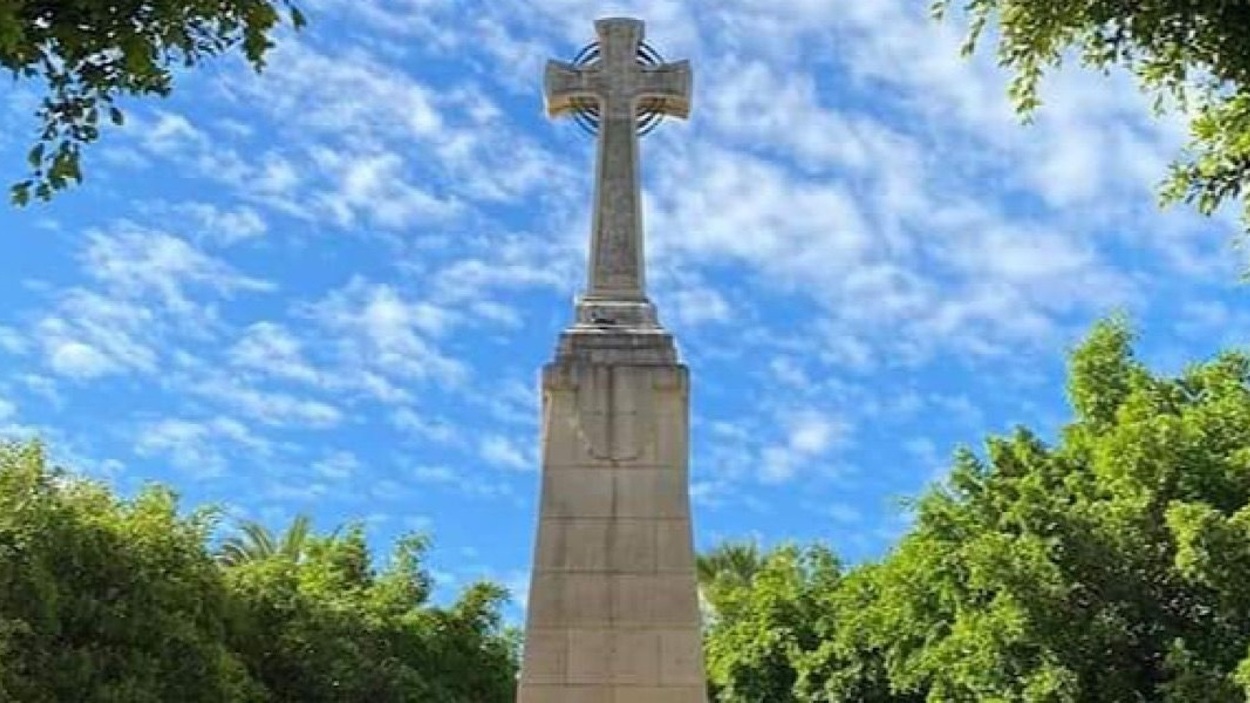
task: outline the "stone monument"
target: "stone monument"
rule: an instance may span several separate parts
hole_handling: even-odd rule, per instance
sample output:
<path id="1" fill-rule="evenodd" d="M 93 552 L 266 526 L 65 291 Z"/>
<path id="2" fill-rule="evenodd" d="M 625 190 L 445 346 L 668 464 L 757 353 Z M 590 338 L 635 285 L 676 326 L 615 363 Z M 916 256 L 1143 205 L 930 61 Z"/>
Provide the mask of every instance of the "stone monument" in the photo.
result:
<path id="1" fill-rule="evenodd" d="M 561 334 L 554 360 L 543 369 L 541 496 L 518 703 L 707 703 L 688 487 L 688 374 L 646 294 L 638 166 L 639 137 L 666 116 L 688 116 L 692 76 L 688 62 L 665 63 L 643 40 L 643 22 L 615 17 L 595 22 L 598 39 L 569 63 L 549 62 L 545 78 L 546 109 L 551 116 L 572 115 L 599 138 L 588 288 L 576 304 L 576 322 Z"/>

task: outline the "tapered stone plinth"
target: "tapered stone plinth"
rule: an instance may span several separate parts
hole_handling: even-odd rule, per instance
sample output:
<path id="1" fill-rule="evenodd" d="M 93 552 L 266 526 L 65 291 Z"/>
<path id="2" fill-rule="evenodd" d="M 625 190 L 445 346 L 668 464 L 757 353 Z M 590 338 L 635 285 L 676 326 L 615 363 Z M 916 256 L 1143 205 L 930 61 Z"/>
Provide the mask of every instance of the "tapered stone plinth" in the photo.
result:
<path id="1" fill-rule="evenodd" d="M 518 703 L 706 703 L 688 485 L 688 373 L 676 360 L 670 337 L 659 330 L 627 332 L 575 331 L 564 334 L 556 360 L 543 370 L 542 492 Z"/>

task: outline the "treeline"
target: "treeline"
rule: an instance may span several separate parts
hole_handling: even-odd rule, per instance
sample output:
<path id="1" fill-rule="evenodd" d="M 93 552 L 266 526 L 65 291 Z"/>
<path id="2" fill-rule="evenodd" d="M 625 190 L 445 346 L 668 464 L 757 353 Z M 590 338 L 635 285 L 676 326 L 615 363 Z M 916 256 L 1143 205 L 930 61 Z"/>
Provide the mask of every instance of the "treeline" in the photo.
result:
<path id="1" fill-rule="evenodd" d="M 700 558 L 708 614 L 708 669 L 717 700 L 760 703 L 818 702 L 1243 703 L 1250 692 L 1250 357 L 1230 352 L 1169 379 L 1152 374 L 1133 357 L 1130 332 L 1120 322 L 1100 324 L 1071 357 L 1068 391 L 1076 416 L 1051 447 L 1025 429 L 987 441 L 984 453 L 959 452 L 947 484 L 919 498 L 913 530 L 879 562 L 844 569 L 828 548 L 789 546 L 763 552 L 750 543 L 726 544 Z"/>
<path id="2" fill-rule="evenodd" d="M 431 579 L 421 564 L 426 543 L 417 536 L 401 540 L 384 568 L 373 565 L 361 528 L 324 536 L 310 533 L 301 520 L 279 541 L 256 527 L 218 549 L 210 543 L 219 517 L 208 509 L 181 516 L 173 493 L 154 486 L 132 500 L 120 500 L 106 487 L 50 467 L 38 443 L 0 445 L 0 701 L 19 703 L 223 703 L 409 702 L 414 703 L 513 703 L 517 639 L 502 627 L 499 609 L 506 593 L 488 583 L 469 587 L 450 608 L 429 605 Z"/>
<path id="3" fill-rule="evenodd" d="M 1101 323 L 1071 356 L 1068 391 L 1076 415 L 1052 445 L 1023 429 L 988 440 L 983 452 L 959 451 L 947 481 L 916 499 L 913 529 L 879 561 L 846 568 L 826 546 L 787 546 L 765 551 L 750 543 L 727 543 L 699 557 L 711 698 L 726 703 L 1242 703 L 1250 697 L 1250 356 L 1229 352 L 1171 378 L 1153 374 L 1133 357 L 1131 332 L 1119 321 Z M 432 606 L 422 538 L 403 538 L 385 567 L 374 566 L 361 529 L 317 536 L 299 519 L 280 537 L 250 523 L 233 539 L 213 545 L 219 517 L 209 510 L 180 515 L 174 495 L 157 487 L 122 501 L 104 486 L 49 468 L 37 443 L 0 447 L 0 701 L 25 703 L 324 702 L 513 703 L 517 640 L 499 619 L 504 591 L 488 583 L 470 587 L 450 608 Z"/>

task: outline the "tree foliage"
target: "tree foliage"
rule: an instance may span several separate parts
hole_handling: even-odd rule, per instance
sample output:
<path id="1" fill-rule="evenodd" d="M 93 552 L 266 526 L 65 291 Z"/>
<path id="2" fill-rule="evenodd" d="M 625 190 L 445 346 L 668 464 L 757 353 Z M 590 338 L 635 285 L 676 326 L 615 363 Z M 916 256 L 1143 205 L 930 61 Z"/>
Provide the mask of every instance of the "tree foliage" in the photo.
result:
<path id="1" fill-rule="evenodd" d="M 1190 113 L 1191 140 L 1186 151 L 1175 161 L 1162 191 L 1164 200 L 1194 202 L 1202 213 L 1210 213 L 1225 202 L 1245 197 L 1246 224 L 1250 228 L 1250 2 L 1220 0 L 1064 0 L 965 0 L 963 4 L 971 26 L 965 52 L 974 52 L 986 27 L 997 27 L 997 53 L 1000 63 L 1014 74 L 1009 93 L 1020 111 L 1028 116 L 1040 105 L 1039 84 L 1046 71 L 1059 66 L 1067 55 L 1076 55 L 1082 64 L 1102 71 L 1118 66 L 1134 72 L 1144 89 L 1155 96 L 1157 110 L 1171 103 Z M 939 17 L 949 12 L 956 0 L 935 0 L 933 6 Z"/>
<path id="2" fill-rule="evenodd" d="M 106 487 L 48 467 L 40 446 L 31 443 L 0 446 L 0 700 L 45 703 L 78 700 L 124 703 L 192 702 L 305 703 L 359 701 L 430 703 L 513 703 L 516 638 L 502 628 L 499 607 L 506 594 L 495 584 L 472 585 L 449 608 L 430 605 L 431 579 L 421 564 L 428 542 L 417 535 L 402 539 L 384 568 L 374 566 L 362 529 L 354 525 L 342 535 L 318 536 L 297 520 L 292 532 L 304 532 L 299 558 L 279 549 L 222 565 L 208 547 L 216 515 L 207 509 L 180 516 L 173 493 L 153 486 L 128 502 L 115 497 Z"/>
<path id="3" fill-rule="evenodd" d="M 40 123 L 35 142 L 28 153 L 30 175 L 12 187 L 12 201 L 24 205 L 33 196 L 47 201 L 57 191 L 82 180 L 80 157 L 82 147 L 98 138 L 102 121 L 120 125 L 125 118 L 117 100 L 127 96 L 169 95 L 173 87 L 176 68 L 192 68 L 207 59 L 238 48 L 255 70 L 263 69 L 266 53 L 273 46 L 272 33 L 285 17 L 298 29 L 305 21 L 294 0 L 9 0 L 0 3 L 0 64 L 18 80 L 38 84 L 43 95 L 36 115 Z"/>
<path id="4" fill-rule="evenodd" d="M 715 700 L 742 703 L 1105 703 L 1240 703 L 1250 697 L 1250 396 L 1250 355 L 1229 352 L 1170 377 L 1152 373 L 1132 355 L 1133 336 L 1123 320 L 1102 322 L 1071 355 L 1068 391 L 1075 416 L 1051 445 L 1024 428 L 987 440 L 982 451 L 960 450 L 947 480 L 918 498 L 914 528 L 882 560 L 844 570 L 828 548 L 787 545 L 767 551 L 751 543 L 726 545 L 700 559 L 700 574 L 715 611 L 706 630 L 707 667 Z M 498 586 L 473 585 L 449 608 L 429 605 L 431 581 L 422 564 L 429 543 L 419 535 L 401 539 L 387 565 L 375 565 L 360 525 L 320 536 L 299 519 L 281 539 L 252 528 L 240 536 L 246 558 L 219 561 L 208 545 L 216 517 L 207 509 L 181 515 L 171 492 L 155 487 L 124 501 L 102 486 L 48 467 L 38 444 L 0 448 L 0 701 L 219 701 L 275 703 L 364 700 L 434 703 L 512 703 L 517 650 L 515 636 L 500 626 Z"/>
<path id="5" fill-rule="evenodd" d="M 790 544 L 765 554 L 758 552 L 755 543 L 733 543 L 714 551 L 713 555 L 734 555 L 727 559 L 700 559 L 700 575 L 718 564 L 722 569 L 706 580 L 715 586 L 714 611 L 706 647 L 707 666 L 714 693 L 721 700 L 785 703 L 796 700 L 794 692 L 803 663 L 802 659 L 830 635 L 825 615 L 831 611 L 829 597 L 836 592 L 841 573 L 836 558 L 824 547 L 799 548 Z M 747 572 L 740 571 L 744 565 L 750 565 Z"/>
<path id="6" fill-rule="evenodd" d="M 764 557 L 758 544 L 753 541 L 726 541 L 707 551 L 696 556 L 696 574 L 699 587 L 701 600 L 708 611 L 704 617 L 714 617 L 720 594 L 726 592 L 731 593 L 743 586 L 750 585 L 755 575 L 764 567 Z"/>
<path id="7" fill-rule="evenodd" d="M 295 561 L 302 559 L 311 534 L 312 525 L 309 516 L 302 514 L 296 516 L 281 537 L 275 537 L 266 526 L 258 522 L 249 520 L 242 522 L 239 528 L 240 533 L 227 538 L 217 551 L 217 560 L 225 566 L 237 566 L 247 562 L 263 560 L 279 557 Z"/>
<path id="8" fill-rule="evenodd" d="M 918 499 L 916 525 L 885 558 L 841 576 L 799 567 L 792 547 L 766 555 L 764 569 L 749 584 L 723 596 L 718 620 L 708 633 L 709 669 L 722 701 L 995 701 L 1093 703 L 1112 701 L 1239 703 L 1250 697 L 1250 486 L 1250 356 L 1229 352 L 1171 378 L 1154 375 L 1132 356 L 1132 334 L 1120 320 L 1101 323 L 1071 356 L 1069 392 L 1076 416 L 1052 447 L 1024 428 L 988 440 L 982 455 L 960 450 L 948 481 Z"/>

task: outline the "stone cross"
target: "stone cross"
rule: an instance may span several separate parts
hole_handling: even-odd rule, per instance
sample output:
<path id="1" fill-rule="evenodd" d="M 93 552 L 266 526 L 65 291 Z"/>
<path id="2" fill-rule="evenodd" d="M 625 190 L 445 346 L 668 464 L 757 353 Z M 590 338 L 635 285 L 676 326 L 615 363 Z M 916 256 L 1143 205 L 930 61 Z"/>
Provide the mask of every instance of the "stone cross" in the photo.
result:
<path id="1" fill-rule="evenodd" d="M 688 63 L 664 64 L 642 40 L 643 23 L 626 18 L 596 21 L 598 41 L 570 64 L 550 63 L 545 76 L 547 107 L 552 115 L 572 113 L 599 130 L 597 175 L 588 289 L 577 304 L 577 323 L 561 332 L 554 359 L 543 368 L 542 383 L 541 481 L 537 526 L 517 703 L 708 703 L 689 491 L 689 371 L 679 360 L 672 336 L 661 327 L 645 294 L 637 138 L 662 115 L 685 116 L 689 111 L 691 79 Z"/>
<path id="2" fill-rule="evenodd" d="M 689 114 L 692 79 L 688 61 L 650 65 L 639 60 L 645 25 L 637 19 L 611 18 L 595 21 L 599 47 L 599 58 L 588 66 L 549 61 L 545 76 L 545 95 L 548 114 L 553 117 L 582 111 L 588 103 L 598 106 L 598 151 L 588 288 L 584 303 L 646 303 L 638 151 L 638 114 L 643 111 L 684 118 Z"/>

